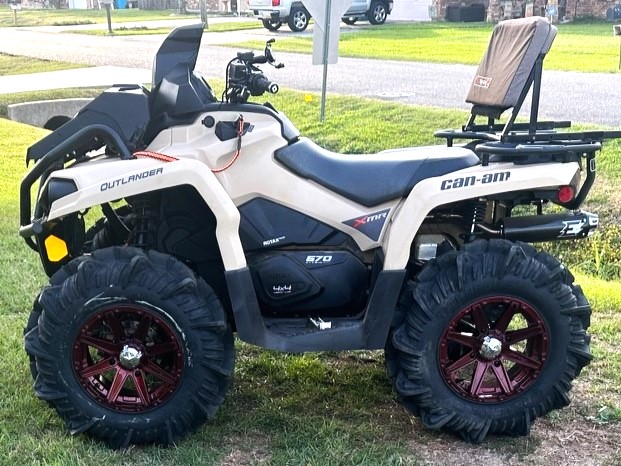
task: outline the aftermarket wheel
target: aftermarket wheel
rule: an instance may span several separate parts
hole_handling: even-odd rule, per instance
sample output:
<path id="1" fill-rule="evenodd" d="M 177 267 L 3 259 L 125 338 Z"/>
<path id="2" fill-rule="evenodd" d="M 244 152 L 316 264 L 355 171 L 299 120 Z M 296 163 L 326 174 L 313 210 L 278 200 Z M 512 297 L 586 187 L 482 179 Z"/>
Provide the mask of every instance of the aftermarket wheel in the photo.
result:
<path id="1" fill-rule="evenodd" d="M 424 425 L 433 429 L 445 428 L 459 434 L 468 441 L 480 442 L 489 434 L 527 435 L 534 419 L 569 403 L 568 393 L 572 381 L 591 359 L 584 316 L 591 311 L 580 289 L 571 285 L 573 278 L 556 259 L 527 245 L 496 240 L 475 242 L 465 246 L 461 251 L 448 253 L 428 263 L 417 279 L 406 286 L 401 297 L 395 327 L 386 349 L 387 364 L 397 392 L 407 408 L 420 417 Z"/>
<path id="2" fill-rule="evenodd" d="M 155 252 L 146 253 L 138 249 L 113 247 L 96 251 L 73 261 L 52 277 L 39 300 L 42 310 L 36 329 L 26 334 L 26 351 L 35 358 L 38 374 L 35 392 L 39 398 L 49 401 L 64 420 L 70 433 L 75 434 L 83 432 L 105 441 L 112 447 L 124 447 L 131 443 L 171 443 L 195 429 L 213 416 L 222 402 L 233 372 L 234 354 L 232 334 L 226 322 L 224 311 L 213 291 L 187 267 L 172 257 Z"/>
<path id="3" fill-rule="evenodd" d="M 262 19 L 262 23 L 265 28 L 271 31 L 277 31 L 282 25 L 282 21 L 278 20 L 277 21 L 268 19 Z"/>
<path id="4" fill-rule="evenodd" d="M 353 25 L 357 22 L 358 18 L 356 17 L 343 17 L 342 20 L 345 24 L 349 25 Z"/>
<path id="5" fill-rule="evenodd" d="M 370 23 L 374 25 L 378 25 L 383 24 L 386 20 L 387 16 L 387 12 L 386 7 L 381 1 L 377 0 L 373 1 L 367 14 L 368 19 Z"/>
<path id="6" fill-rule="evenodd" d="M 294 32 L 299 32 L 303 31 L 307 28 L 309 23 L 310 17 L 309 13 L 302 7 L 292 7 L 290 13 L 288 20 L 288 25 L 290 29 Z"/>

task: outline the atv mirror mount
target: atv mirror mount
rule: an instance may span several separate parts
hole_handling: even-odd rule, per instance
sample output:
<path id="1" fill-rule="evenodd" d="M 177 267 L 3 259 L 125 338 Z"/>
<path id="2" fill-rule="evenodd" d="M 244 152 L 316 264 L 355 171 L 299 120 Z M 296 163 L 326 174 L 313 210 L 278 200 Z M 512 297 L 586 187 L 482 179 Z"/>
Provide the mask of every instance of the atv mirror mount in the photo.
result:
<path id="1" fill-rule="evenodd" d="M 267 62 L 267 63 L 273 66 L 277 69 L 283 68 L 285 64 L 281 63 L 276 63 L 276 61 L 274 57 L 272 52 L 271 47 L 275 40 L 276 39 L 272 38 L 268 40 L 267 39 L 264 54 L 265 58 L 266 56 Z"/>

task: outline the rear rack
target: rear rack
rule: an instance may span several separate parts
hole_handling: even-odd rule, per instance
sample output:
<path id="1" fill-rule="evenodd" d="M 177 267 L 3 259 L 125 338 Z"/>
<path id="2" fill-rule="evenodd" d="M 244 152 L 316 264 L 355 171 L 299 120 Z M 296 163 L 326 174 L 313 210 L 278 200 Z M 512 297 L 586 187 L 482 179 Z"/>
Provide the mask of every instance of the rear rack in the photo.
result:
<path id="1" fill-rule="evenodd" d="M 551 161 L 565 162 L 579 161 L 584 157 L 589 158 L 588 165 L 594 165 L 592 158 L 606 139 L 621 138 L 621 131 L 557 131 L 571 128 L 571 121 L 538 121 L 543 61 L 556 35 L 556 28 L 542 18 L 533 17 L 500 22 L 495 28 L 487 50 L 478 68 L 466 100 L 473 104 L 468 122 L 460 129 L 448 129 L 435 132 L 436 137 L 445 139 L 449 148 L 457 140 L 470 141 L 467 145 L 480 157 L 483 165 L 488 165 L 491 160 L 512 161 L 516 163 L 541 163 Z M 532 90 L 529 122 L 515 122 L 518 114 L 528 94 Z M 510 108 L 512 112 L 505 124 L 498 122 L 502 113 Z M 477 117 L 487 118 L 486 124 L 476 124 Z"/>

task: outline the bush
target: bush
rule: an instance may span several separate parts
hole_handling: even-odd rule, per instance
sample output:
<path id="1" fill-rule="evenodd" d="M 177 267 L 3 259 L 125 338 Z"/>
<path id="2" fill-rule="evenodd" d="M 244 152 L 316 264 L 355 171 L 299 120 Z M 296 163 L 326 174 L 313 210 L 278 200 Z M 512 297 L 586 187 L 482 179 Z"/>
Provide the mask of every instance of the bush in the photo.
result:
<path id="1" fill-rule="evenodd" d="M 615 224 L 597 230 L 589 240 L 546 243 L 543 244 L 543 249 L 554 255 L 571 268 L 607 280 L 614 280 L 621 279 L 621 225 Z"/>

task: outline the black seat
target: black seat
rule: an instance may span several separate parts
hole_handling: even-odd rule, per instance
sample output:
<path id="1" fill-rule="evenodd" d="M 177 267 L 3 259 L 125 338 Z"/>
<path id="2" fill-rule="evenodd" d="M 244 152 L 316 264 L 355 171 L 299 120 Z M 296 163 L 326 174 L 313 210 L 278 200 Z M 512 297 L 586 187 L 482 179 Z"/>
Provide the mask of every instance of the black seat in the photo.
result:
<path id="1" fill-rule="evenodd" d="M 378 205 L 387 201 L 407 196 L 412 189 L 419 181 L 432 177 L 442 176 L 451 172 L 479 164 L 479 159 L 472 151 L 462 148 L 435 146 L 384 151 L 377 154 L 340 154 L 327 151 L 306 138 L 300 140 L 275 152 L 275 159 L 298 175 L 311 180 L 343 196 L 367 207 Z"/>

